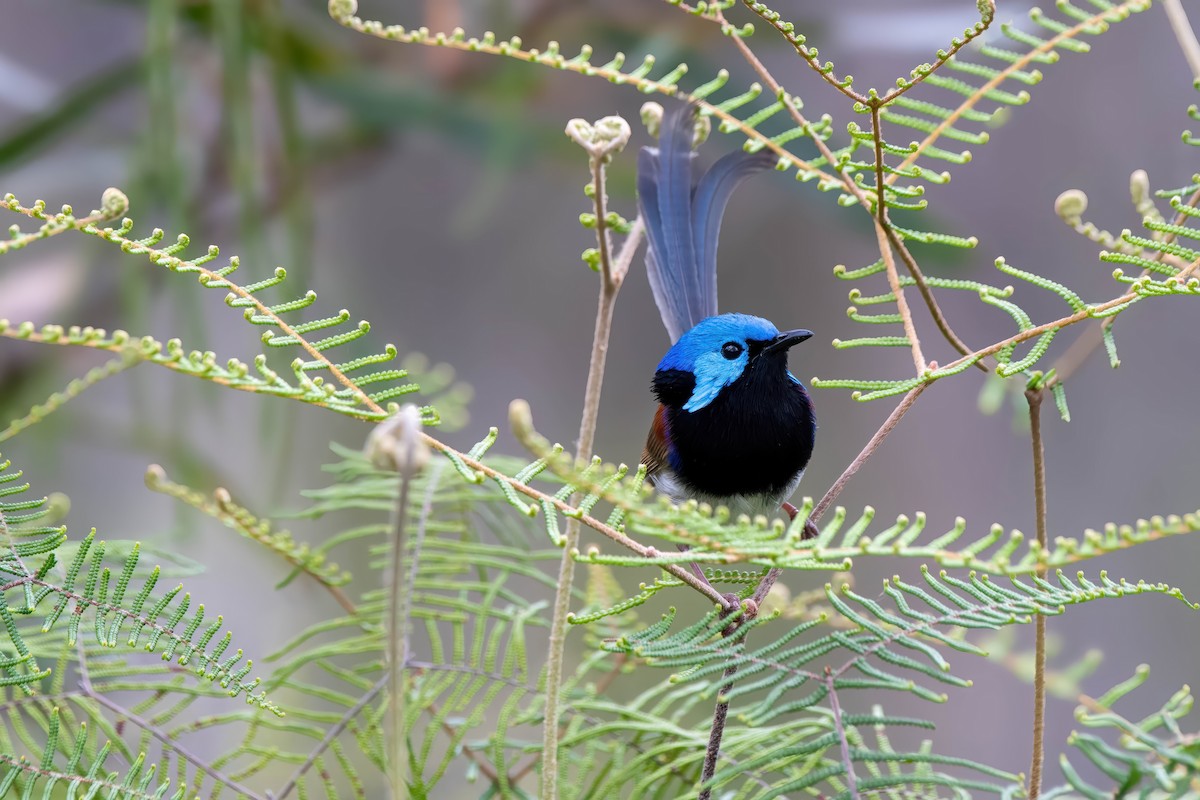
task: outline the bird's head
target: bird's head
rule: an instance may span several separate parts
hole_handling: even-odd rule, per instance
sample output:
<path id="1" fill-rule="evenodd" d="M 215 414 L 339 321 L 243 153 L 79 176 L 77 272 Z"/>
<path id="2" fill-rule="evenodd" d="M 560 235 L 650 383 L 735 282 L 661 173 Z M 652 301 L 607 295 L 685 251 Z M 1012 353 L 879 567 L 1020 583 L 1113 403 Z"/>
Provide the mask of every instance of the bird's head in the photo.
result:
<path id="1" fill-rule="evenodd" d="M 723 389 L 751 371 L 764 370 L 769 376 L 796 381 L 787 370 L 787 352 L 790 347 L 811 337 L 812 331 L 801 329 L 780 332 L 771 322 L 762 318 L 743 314 L 724 314 L 704 319 L 681 336 L 659 363 L 653 385 L 654 392 L 663 404 L 692 412 L 702 409 L 713 401 Z"/>

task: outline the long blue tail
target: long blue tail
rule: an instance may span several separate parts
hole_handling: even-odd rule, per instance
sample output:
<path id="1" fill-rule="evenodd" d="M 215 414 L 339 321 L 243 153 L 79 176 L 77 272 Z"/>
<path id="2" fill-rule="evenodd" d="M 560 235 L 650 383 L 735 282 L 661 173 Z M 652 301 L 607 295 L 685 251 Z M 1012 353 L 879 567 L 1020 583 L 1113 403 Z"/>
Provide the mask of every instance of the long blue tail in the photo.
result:
<path id="1" fill-rule="evenodd" d="M 653 294 L 672 343 L 703 319 L 717 314 L 717 248 L 720 224 L 734 188 L 750 174 L 773 167 L 777 158 L 768 152 L 753 154 L 737 151 L 720 158 L 696 183 L 693 178 L 692 133 L 695 107 L 683 106 L 663 118 L 658 148 L 643 147 L 638 160 L 638 206 L 648 234 L 647 270 Z"/>

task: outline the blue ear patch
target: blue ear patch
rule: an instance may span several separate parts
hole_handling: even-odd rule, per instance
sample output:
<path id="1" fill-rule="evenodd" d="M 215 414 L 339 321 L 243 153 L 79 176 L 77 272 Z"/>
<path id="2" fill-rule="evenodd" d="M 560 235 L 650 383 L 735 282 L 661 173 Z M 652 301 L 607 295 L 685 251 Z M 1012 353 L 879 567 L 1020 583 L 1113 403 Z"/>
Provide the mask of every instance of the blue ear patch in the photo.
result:
<path id="1" fill-rule="evenodd" d="M 696 357 L 694 364 L 695 388 L 687 403 L 683 407 L 684 411 L 693 412 L 698 411 L 709 404 L 717 397 L 721 390 L 738 379 L 744 371 L 749 359 L 747 352 L 743 351 L 738 358 L 731 360 L 726 358 L 719 352 L 708 352 Z"/>
<path id="2" fill-rule="evenodd" d="M 748 341 L 769 341 L 780 333 L 774 325 L 762 318 L 740 314 L 724 314 L 705 319 L 681 336 L 664 357 L 658 366 L 659 370 L 677 370 L 693 374 L 695 381 L 693 393 L 682 409 L 689 412 L 700 410 L 712 402 L 724 388 L 739 379 L 748 363 Z M 739 343 L 744 350 L 735 358 L 730 360 L 723 355 L 722 349 L 727 342 Z"/>

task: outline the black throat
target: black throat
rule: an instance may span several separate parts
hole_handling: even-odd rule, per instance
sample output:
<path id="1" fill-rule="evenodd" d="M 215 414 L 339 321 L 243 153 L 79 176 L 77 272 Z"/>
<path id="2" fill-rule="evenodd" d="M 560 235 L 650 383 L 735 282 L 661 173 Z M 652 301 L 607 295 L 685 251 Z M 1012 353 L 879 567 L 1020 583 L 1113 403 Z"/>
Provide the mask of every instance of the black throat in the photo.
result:
<path id="1" fill-rule="evenodd" d="M 689 371 L 663 370 L 655 373 L 653 391 L 666 409 L 669 468 L 691 490 L 719 497 L 740 494 L 778 493 L 786 489 L 811 458 L 816 425 L 811 402 L 805 388 L 788 376 L 785 353 L 756 357 L 738 380 L 723 389 L 711 403 L 695 412 L 682 410 L 694 390 L 695 378 Z"/>

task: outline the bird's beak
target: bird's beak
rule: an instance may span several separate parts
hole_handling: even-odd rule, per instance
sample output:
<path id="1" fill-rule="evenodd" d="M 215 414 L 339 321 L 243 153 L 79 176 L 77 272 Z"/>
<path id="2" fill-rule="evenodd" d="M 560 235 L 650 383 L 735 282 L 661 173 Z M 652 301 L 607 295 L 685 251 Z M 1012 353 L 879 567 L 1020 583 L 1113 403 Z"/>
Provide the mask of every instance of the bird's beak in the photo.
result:
<path id="1" fill-rule="evenodd" d="M 806 329 L 797 329 L 795 330 L 785 331 L 780 333 L 765 346 L 762 353 L 767 354 L 780 351 L 785 351 L 794 345 L 804 341 L 812 337 L 814 332 Z"/>

